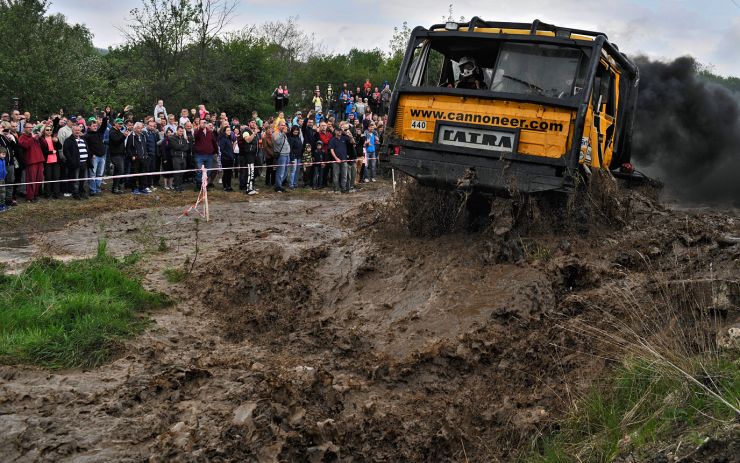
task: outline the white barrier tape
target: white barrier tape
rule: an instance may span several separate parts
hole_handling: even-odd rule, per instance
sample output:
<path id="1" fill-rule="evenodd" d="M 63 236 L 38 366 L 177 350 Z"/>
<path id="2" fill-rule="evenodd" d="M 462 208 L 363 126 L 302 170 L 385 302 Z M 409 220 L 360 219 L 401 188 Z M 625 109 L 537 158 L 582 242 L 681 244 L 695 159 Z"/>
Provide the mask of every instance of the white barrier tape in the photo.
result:
<path id="1" fill-rule="evenodd" d="M 195 169 L 187 169 L 172 171 L 161 171 L 111 176 L 89 177 L 74 179 L 46 180 L 41 181 L 5 184 L 1 186 L 7 187 L 38 184 L 39 185 L 55 183 L 76 182 L 81 182 L 93 180 L 104 180 L 130 178 L 160 175 L 172 175 L 180 173 L 187 173 L 189 172 L 196 173 L 202 170 L 197 168 Z M 307 166 L 342 163 L 354 163 L 360 160 L 364 160 L 364 158 L 341 161 L 325 161 L 306 163 L 301 162 L 300 166 Z M 206 172 L 211 171 L 236 170 L 247 169 L 250 167 L 248 166 L 221 167 L 207 168 L 203 166 Z M 282 164 L 264 165 L 259 165 L 255 164 L 253 168 L 260 168 L 279 167 L 283 166 Z M 294 163 L 290 162 L 284 166 L 289 169 Z M 380 158 L 370 158 L 370 160 L 376 160 Z"/>
<path id="2" fill-rule="evenodd" d="M 207 170 L 204 165 L 200 168 L 202 176 L 201 189 L 196 200 L 195 204 L 191 206 L 182 213 L 176 220 L 189 215 L 193 211 L 198 212 L 200 216 L 206 219 L 206 221 L 209 221 L 209 216 L 207 198 L 207 191 L 208 181 Z M 205 204 L 205 209 L 202 213 L 198 208 L 198 205 L 202 202 L 206 203 Z"/>

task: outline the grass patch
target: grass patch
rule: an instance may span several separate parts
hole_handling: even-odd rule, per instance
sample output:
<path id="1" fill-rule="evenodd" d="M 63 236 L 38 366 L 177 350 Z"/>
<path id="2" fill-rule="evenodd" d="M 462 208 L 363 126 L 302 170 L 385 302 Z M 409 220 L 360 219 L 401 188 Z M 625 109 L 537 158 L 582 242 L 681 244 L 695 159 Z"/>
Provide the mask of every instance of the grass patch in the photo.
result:
<path id="1" fill-rule="evenodd" d="M 538 451 L 525 460 L 535 462 L 568 462 L 572 461 L 611 462 L 618 456 L 632 453 L 638 456 L 666 439 L 676 442 L 701 442 L 703 438 L 737 418 L 736 412 L 703 388 L 666 367 L 640 359 L 630 359 L 618 368 L 604 387 L 594 389 L 574 406 L 570 416 L 561 424 L 559 431 L 537 442 Z M 720 394 L 723 399 L 732 404 L 737 404 L 740 397 L 740 366 L 728 358 L 717 358 L 710 364 L 697 362 L 693 377 Z"/>
<path id="2" fill-rule="evenodd" d="M 45 259 L 37 260 L 19 275 L 2 275 L 0 283 L 0 361 L 4 363 L 19 363 L 34 364 L 52 368 L 82 367 L 87 368 L 96 366 L 107 360 L 120 345 L 122 340 L 142 331 L 149 322 L 137 312 L 166 305 L 168 301 L 166 296 L 145 291 L 138 281 L 126 273 L 133 259 L 120 261 L 107 255 L 105 242 L 100 240 L 97 257 L 66 263 Z"/>
<path id="3" fill-rule="evenodd" d="M 163 272 L 166 279 L 169 283 L 178 283 L 182 282 L 186 278 L 187 274 L 184 270 L 176 268 L 166 268 Z"/>

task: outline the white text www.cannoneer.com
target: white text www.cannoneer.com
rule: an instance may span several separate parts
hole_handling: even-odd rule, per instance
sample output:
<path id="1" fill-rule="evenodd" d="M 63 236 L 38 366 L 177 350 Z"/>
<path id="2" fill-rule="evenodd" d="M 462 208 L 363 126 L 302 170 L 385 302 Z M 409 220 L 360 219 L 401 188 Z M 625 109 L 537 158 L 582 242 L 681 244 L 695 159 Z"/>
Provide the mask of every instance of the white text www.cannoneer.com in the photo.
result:
<path id="1" fill-rule="evenodd" d="M 544 131 L 563 131 L 564 127 L 562 123 L 557 122 L 539 121 L 532 121 L 520 118 L 505 117 L 475 114 L 458 112 L 450 112 L 416 109 L 410 109 L 411 116 L 427 119 L 433 118 L 437 120 L 459 122 L 466 122 L 498 126 Z"/>

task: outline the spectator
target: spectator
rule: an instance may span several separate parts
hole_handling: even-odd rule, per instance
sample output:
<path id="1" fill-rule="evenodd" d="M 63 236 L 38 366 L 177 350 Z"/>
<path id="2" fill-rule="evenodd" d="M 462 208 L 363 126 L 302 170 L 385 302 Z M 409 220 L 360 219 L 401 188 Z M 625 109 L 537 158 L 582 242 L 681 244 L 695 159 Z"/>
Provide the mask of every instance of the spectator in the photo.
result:
<path id="1" fill-rule="evenodd" d="M 159 148 L 161 140 L 163 136 L 160 132 L 154 120 L 153 119 L 148 122 L 146 129 L 143 132 L 146 144 L 146 152 L 147 156 L 144 160 L 142 168 L 144 173 L 152 173 L 160 171 L 161 157 L 159 153 Z M 152 175 L 142 176 L 145 193 L 150 193 L 156 189 L 155 184 L 160 179 Z"/>
<path id="2" fill-rule="evenodd" d="M 302 157 L 303 171 L 303 188 L 308 188 L 312 183 L 312 167 L 313 159 L 313 147 L 310 143 L 305 143 L 303 149 Z"/>
<path id="3" fill-rule="evenodd" d="M 313 160 L 314 164 L 312 167 L 312 180 L 311 184 L 313 189 L 316 190 L 322 188 L 322 164 L 320 164 L 323 160 L 326 151 L 322 141 L 318 140 L 315 145 L 315 149 L 313 151 Z"/>
<path id="4" fill-rule="evenodd" d="M 67 162 L 68 179 L 77 180 L 72 182 L 72 194 L 75 199 L 79 200 L 88 198 L 87 181 L 83 180 L 90 166 L 86 142 L 82 136 L 82 132 L 80 124 L 75 124 L 72 135 L 66 139 L 62 149 Z"/>
<path id="5" fill-rule="evenodd" d="M 354 140 L 348 134 L 348 130 L 343 130 L 336 127 L 334 136 L 329 143 L 329 151 L 334 161 L 333 176 L 333 192 L 349 193 L 348 178 L 348 166 L 347 162 L 349 158 L 347 149 L 348 145 L 354 145 Z"/>
<path id="6" fill-rule="evenodd" d="M 177 192 L 182 192 L 183 176 L 183 172 L 176 172 L 186 169 L 188 154 L 190 150 L 190 144 L 186 135 L 185 127 L 181 126 L 176 129 L 175 135 L 170 135 L 168 141 L 172 163 L 172 170 L 175 171 L 173 182 L 173 189 Z"/>
<path id="7" fill-rule="evenodd" d="M 126 150 L 130 166 L 131 174 L 137 174 L 146 173 L 145 167 L 149 157 L 147 150 L 147 144 L 146 139 L 143 133 L 143 123 L 138 122 L 134 124 L 133 129 L 126 140 Z M 143 176 L 135 176 L 132 181 L 132 193 L 136 195 L 143 194 L 149 194 L 146 188 L 146 182 Z"/>
<path id="8" fill-rule="evenodd" d="M 5 159 L 6 173 L 4 177 L 0 179 L 4 180 L 5 184 L 11 184 L 15 182 L 15 167 L 18 163 L 17 159 L 18 153 L 17 141 L 18 139 L 17 133 L 14 127 L 17 127 L 17 123 L 4 121 L 0 123 L 0 147 L 5 148 L 7 153 Z M 4 195 L 0 195 L 0 205 L 11 207 L 17 205 L 14 193 L 14 187 L 5 187 Z"/>
<path id="9" fill-rule="evenodd" d="M 44 170 L 44 180 L 51 183 L 44 184 L 44 193 L 46 198 L 60 199 L 60 184 L 59 182 L 61 173 L 60 168 L 62 161 L 62 146 L 57 137 L 53 132 L 53 125 L 45 126 L 40 145 L 45 159 Z"/>
<path id="10" fill-rule="evenodd" d="M 274 101 L 275 112 L 279 112 L 283 110 L 284 106 L 284 89 L 281 83 L 273 92 L 272 97 Z"/>
<path id="11" fill-rule="evenodd" d="M 262 129 L 263 123 L 262 119 L 259 116 L 257 111 L 252 111 L 252 119 L 256 122 L 257 128 Z"/>
<path id="12" fill-rule="evenodd" d="M 276 163 L 277 165 L 277 169 L 275 183 L 275 191 L 279 193 L 284 192 L 283 184 L 286 179 L 288 165 L 290 161 L 291 147 L 287 135 L 287 126 L 284 120 L 278 122 L 277 127 L 272 136 L 274 153 L 277 157 Z"/>
<path id="13" fill-rule="evenodd" d="M 20 147 L 25 150 L 24 156 L 25 170 L 26 174 L 25 181 L 30 183 L 26 187 L 26 200 L 29 202 L 36 202 L 40 188 L 40 183 L 34 183 L 44 181 L 43 170 L 45 158 L 41 149 L 40 140 L 40 136 L 39 132 L 33 133 L 34 127 L 31 122 L 27 122 L 24 127 L 24 132 L 21 136 L 18 143 Z"/>
<path id="14" fill-rule="evenodd" d="M 157 105 L 155 106 L 153 115 L 156 120 L 159 120 L 160 117 L 164 117 L 166 119 L 168 116 L 166 109 L 162 100 L 161 99 L 157 101 Z"/>
<path id="15" fill-rule="evenodd" d="M 387 115 L 390 105 L 392 93 L 390 87 L 387 82 L 381 92 L 381 111 L 380 111 L 382 115 Z"/>
<path id="16" fill-rule="evenodd" d="M 373 113 L 379 113 L 381 110 L 381 93 L 377 86 L 376 88 L 375 86 L 373 93 L 372 94 L 372 98 L 370 104 Z"/>
<path id="17" fill-rule="evenodd" d="M 358 100 L 355 106 L 356 115 L 355 113 L 355 119 L 362 121 L 363 118 L 365 114 L 366 107 L 366 103 L 360 98 L 358 98 Z"/>
<path id="18" fill-rule="evenodd" d="M 320 90 L 317 88 L 315 91 L 314 98 L 313 96 L 312 102 L 314 106 L 314 110 L 317 114 L 321 112 L 323 107 L 323 103 L 322 99 L 320 95 Z"/>
<path id="19" fill-rule="evenodd" d="M 168 117 L 166 125 L 164 125 L 164 127 L 163 131 L 165 132 L 165 136 L 166 136 L 166 132 L 168 129 L 174 134 L 176 129 L 179 124 L 179 122 L 175 120 L 175 115 L 171 113 Z"/>
<path id="20" fill-rule="evenodd" d="M 7 159 L 8 151 L 6 147 L 0 145 L 0 198 L 5 198 L 5 178 L 7 175 Z M 0 212 L 4 212 L 8 207 L 4 203 L 0 203 Z"/>
<path id="21" fill-rule="evenodd" d="M 268 120 L 267 124 L 263 125 L 262 144 L 262 151 L 264 158 L 262 161 L 267 167 L 265 169 L 265 186 L 270 186 L 275 184 L 275 169 L 272 165 L 275 159 L 275 154 L 273 142 L 273 131 L 272 123 Z"/>
<path id="22" fill-rule="evenodd" d="M 119 176 L 125 174 L 124 166 L 125 164 L 125 144 L 126 136 L 122 130 L 123 119 L 116 118 L 112 127 L 109 132 L 109 152 L 110 160 L 113 166 L 112 176 Z M 112 194 L 123 194 L 123 179 L 119 178 L 113 178 Z"/>
<path id="23" fill-rule="evenodd" d="M 185 124 L 190 121 L 189 114 L 187 108 L 183 108 L 182 110 L 181 108 L 181 114 L 179 120 L 179 125 L 184 127 Z M 194 114 L 195 110 L 193 110 Z"/>
<path id="24" fill-rule="evenodd" d="M 242 144 L 240 147 L 240 166 L 247 167 L 240 170 L 240 189 L 244 190 L 246 194 L 251 195 L 257 194 L 257 190 L 254 187 L 254 171 L 258 147 L 259 133 L 256 122 L 253 118 L 249 123 L 247 129 L 244 130 L 240 139 Z"/>
<path id="25" fill-rule="evenodd" d="M 365 175 L 363 180 L 365 183 L 372 182 L 376 182 L 377 152 L 377 148 L 379 144 L 379 139 L 375 123 L 371 123 L 364 135 L 365 143 L 364 141 L 366 154 L 365 165 Z"/>
<path id="26" fill-rule="evenodd" d="M 347 147 L 348 157 L 348 185 L 349 191 L 353 192 L 357 190 L 357 186 L 359 182 L 362 166 L 364 159 L 364 141 L 362 132 L 359 126 L 349 130 L 353 135 L 354 143 L 350 143 Z"/>
<path id="27" fill-rule="evenodd" d="M 160 151 L 162 162 L 162 172 L 164 172 L 162 176 L 163 186 L 164 190 L 174 190 L 174 182 L 173 173 L 167 173 L 173 171 L 173 162 L 170 144 L 169 141 L 171 136 L 173 136 L 178 127 L 172 128 L 168 125 L 165 129 L 164 133 L 164 137 L 160 142 Z"/>
<path id="28" fill-rule="evenodd" d="M 102 194 L 101 185 L 101 179 L 92 179 L 95 177 L 101 177 L 104 175 L 105 161 L 105 146 L 103 142 L 103 136 L 107 127 L 107 117 L 103 118 L 100 124 L 95 117 L 90 117 L 88 120 L 89 128 L 84 137 L 88 152 L 90 169 L 86 176 L 90 177 L 89 184 L 89 191 L 91 196 Z"/>
<path id="29" fill-rule="evenodd" d="M 221 158 L 221 164 L 223 168 L 223 175 L 222 184 L 224 192 L 233 192 L 233 189 L 231 185 L 234 163 L 234 153 L 232 135 L 232 131 L 228 125 L 221 128 L 219 132 L 218 145 Z"/>
<path id="30" fill-rule="evenodd" d="M 196 174 L 196 183 L 194 187 L 194 191 L 199 191 L 202 179 L 200 169 L 204 166 L 208 169 L 212 168 L 215 153 L 217 153 L 217 141 L 213 131 L 213 125 L 202 120 L 200 126 L 195 130 L 194 135 L 195 139 L 194 141 L 195 161 L 198 171 Z M 209 187 L 212 185 L 209 183 Z"/>
<path id="31" fill-rule="evenodd" d="M 332 167 L 331 161 L 334 159 L 329 150 L 329 144 L 332 138 L 333 138 L 332 131 L 328 129 L 328 124 L 322 121 L 319 125 L 318 140 L 321 141 L 321 150 L 319 150 L 317 144 L 317 151 L 322 154 L 321 160 L 323 163 L 321 166 L 320 182 L 319 183 L 318 188 L 322 188 L 326 186 L 328 177 Z"/>
<path id="32" fill-rule="evenodd" d="M 303 141 L 301 132 L 301 128 L 298 124 L 291 127 L 290 133 L 288 138 L 290 146 L 290 168 L 288 181 L 288 185 L 291 190 L 294 190 L 297 186 L 298 174 L 301 169 L 301 164 L 303 153 Z"/>

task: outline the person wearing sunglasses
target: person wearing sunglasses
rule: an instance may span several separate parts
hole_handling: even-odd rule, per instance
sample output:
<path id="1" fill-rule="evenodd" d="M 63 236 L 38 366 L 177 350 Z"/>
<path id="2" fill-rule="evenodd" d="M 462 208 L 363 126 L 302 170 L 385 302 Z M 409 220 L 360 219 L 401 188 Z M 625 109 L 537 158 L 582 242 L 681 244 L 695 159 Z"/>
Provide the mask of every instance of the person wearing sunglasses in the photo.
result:
<path id="1" fill-rule="evenodd" d="M 60 183 L 56 181 L 60 180 L 62 159 L 62 145 L 57 136 L 53 132 L 54 128 L 50 125 L 46 125 L 43 129 L 40 144 L 45 159 L 44 168 L 44 181 L 49 183 L 44 183 L 44 197 L 49 198 L 58 199 L 60 196 Z"/>

